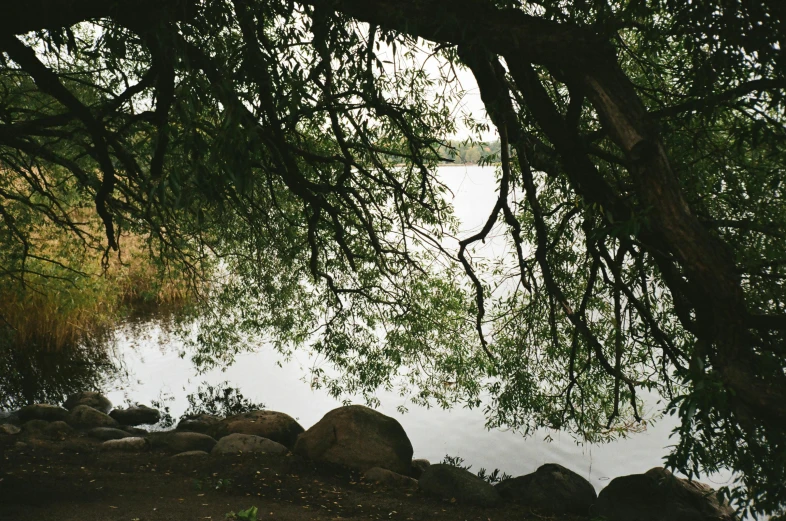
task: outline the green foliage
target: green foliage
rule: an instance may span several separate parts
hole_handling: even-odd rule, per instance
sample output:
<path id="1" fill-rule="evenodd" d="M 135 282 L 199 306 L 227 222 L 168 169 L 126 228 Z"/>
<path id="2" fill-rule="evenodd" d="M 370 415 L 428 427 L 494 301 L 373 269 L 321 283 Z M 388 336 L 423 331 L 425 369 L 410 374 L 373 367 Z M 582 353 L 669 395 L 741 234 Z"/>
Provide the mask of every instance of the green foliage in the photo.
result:
<path id="1" fill-rule="evenodd" d="M 229 512 L 224 516 L 228 519 L 236 519 L 246 521 L 256 521 L 257 519 L 258 508 L 254 506 L 250 507 L 250 508 L 236 512 Z"/>
<path id="2" fill-rule="evenodd" d="M 228 492 L 232 486 L 232 480 L 228 478 L 220 478 L 214 475 L 215 476 L 210 476 L 199 479 L 196 478 L 192 480 L 192 485 L 195 490 L 212 490 Z"/>
<path id="3" fill-rule="evenodd" d="M 454 141 L 450 141 L 447 146 L 443 147 L 440 153 L 444 159 L 451 163 L 470 164 L 480 164 L 491 161 L 498 160 L 501 146 L 499 140 L 488 143 L 466 140 L 461 142 Z"/>
<path id="4" fill-rule="evenodd" d="M 477 473 L 478 477 L 491 484 L 497 483 L 514 477 L 504 472 L 502 472 L 497 468 L 490 473 L 489 474 L 485 468 L 481 468 Z M 472 465 L 464 465 L 465 461 L 462 457 L 446 455 L 441 463 L 461 468 L 468 471 L 472 468 Z"/>
<path id="5" fill-rule="evenodd" d="M 150 280 L 171 272 L 197 292 L 201 328 L 189 351 L 202 370 L 231 363 L 240 351 L 266 340 L 286 355 L 306 347 L 322 360 L 307 377 L 334 396 L 361 395 L 372 405 L 378 389 L 397 389 L 420 405 L 485 407 L 489 427 L 505 426 L 530 434 L 541 428 L 566 430 L 582 441 L 603 442 L 634 433 L 666 411 L 681 418 L 668 465 L 694 476 L 728 467 L 740 478 L 728 493 L 743 512 L 774 512 L 786 505 L 786 431 L 786 323 L 784 170 L 786 163 L 786 62 L 782 51 L 784 14 L 777 2 L 468 1 L 472 19 L 446 0 L 374 0 L 367 11 L 348 1 L 225 0 L 190 4 L 194 12 L 156 12 L 139 24 L 122 11 L 88 13 L 88 23 L 16 35 L 14 18 L 0 28 L 0 265 L 0 279 L 18 297 L 45 272 L 47 280 L 75 279 L 82 251 L 99 252 L 132 234 L 155 261 Z M 499 163 L 499 199 L 486 227 L 456 244 L 457 223 L 435 168 L 450 150 L 457 126 L 455 107 L 465 93 L 454 71 L 470 68 L 491 122 L 465 120 L 474 134 L 497 128 L 501 145 L 479 161 Z M 493 234 L 505 234 L 510 255 L 489 260 L 478 247 Z M 657 411 L 644 411 L 643 395 L 661 399 Z M 460 161 L 477 151 L 473 135 Z M 139 290 L 133 297 L 146 301 L 153 293 Z M 69 295 L 53 281 L 51 294 Z"/>
<path id="6" fill-rule="evenodd" d="M 157 428 L 164 430 L 172 427 L 175 423 L 174 417 L 171 414 L 171 410 L 168 404 L 168 402 L 174 401 L 175 397 L 162 391 L 159 394 L 158 400 L 151 400 L 151 406 L 159 410 L 161 414 L 159 421 L 156 425 Z"/>
<path id="7" fill-rule="evenodd" d="M 188 407 L 180 419 L 201 414 L 207 414 L 224 417 L 232 416 L 253 410 L 265 409 L 265 404 L 251 402 L 240 393 L 239 389 L 231 387 L 230 383 L 226 381 L 213 386 L 207 383 L 198 386 L 196 393 L 187 394 Z"/>

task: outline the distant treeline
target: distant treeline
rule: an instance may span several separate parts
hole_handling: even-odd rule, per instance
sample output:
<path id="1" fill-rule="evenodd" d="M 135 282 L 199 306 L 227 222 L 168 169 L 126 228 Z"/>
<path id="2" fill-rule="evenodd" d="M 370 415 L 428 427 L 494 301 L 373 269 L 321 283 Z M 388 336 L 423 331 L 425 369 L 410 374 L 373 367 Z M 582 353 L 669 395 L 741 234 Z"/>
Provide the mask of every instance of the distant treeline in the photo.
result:
<path id="1" fill-rule="evenodd" d="M 445 163 L 464 164 L 475 164 L 489 156 L 494 156 L 493 161 L 499 161 L 500 142 L 499 140 L 492 142 L 483 142 L 451 141 L 448 147 L 443 147 L 440 151 L 441 157 L 445 158 Z"/>

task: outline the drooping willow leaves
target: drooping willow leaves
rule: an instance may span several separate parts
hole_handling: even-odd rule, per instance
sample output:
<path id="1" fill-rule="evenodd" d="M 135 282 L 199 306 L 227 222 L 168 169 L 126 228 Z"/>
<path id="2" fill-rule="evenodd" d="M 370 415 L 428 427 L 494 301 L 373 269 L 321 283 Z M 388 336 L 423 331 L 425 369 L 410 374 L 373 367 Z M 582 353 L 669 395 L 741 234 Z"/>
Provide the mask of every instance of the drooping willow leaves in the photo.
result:
<path id="1" fill-rule="evenodd" d="M 88 1 L 61 15 L 35 13 L 24 5 L 12 7 L 0 27 L 4 64 L 0 73 L 0 159 L 2 166 L 3 274 L 23 280 L 26 261 L 38 246 L 27 220 L 42 219 L 92 244 L 100 237 L 69 209 L 94 203 L 107 245 L 117 247 L 118 229 L 148 234 L 152 251 L 181 270 L 210 279 L 196 361 L 225 364 L 252 336 L 262 334 L 283 351 L 306 343 L 340 369 L 311 375 L 335 394 L 360 393 L 370 399 L 375 389 L 401 384 L 420 402 L 479 404 L 484 396 L 490 425 L 564 429 L 588 440 L 613 439 L 642 419 L 642 394 L 659 394 L 681 418 L 680 438 L 668 462 L 688 474 L 730 467 L 741 477 L 733 498 L 759 512 L 784 506 L 786 400 L 782 180 L 784 172 L 784 9 L 779 2 L 537 2 L 352 0 L 156 2 L 143 9 L 120 0 L 99 7 Z M 500 141 L 498 201 L 483 229 L 447 247 L 456 231 L 447 193 L 434 172 L 456 124 L 453 108 L 461 93 L 452 70 L 469 68 Z M 511 254 L 487 270 L 473 256 L 474 248 L 501 226 L 508 234 Z"/>

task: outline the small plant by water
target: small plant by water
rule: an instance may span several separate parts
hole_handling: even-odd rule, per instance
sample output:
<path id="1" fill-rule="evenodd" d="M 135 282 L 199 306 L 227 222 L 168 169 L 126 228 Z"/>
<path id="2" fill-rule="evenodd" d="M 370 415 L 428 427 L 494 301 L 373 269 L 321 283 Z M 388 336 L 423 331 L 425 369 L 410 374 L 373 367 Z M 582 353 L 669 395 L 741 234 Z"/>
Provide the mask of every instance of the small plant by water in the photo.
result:
<path id="1" fill-rule="evenodd" d="M 489 473 L 485 468 L 481 468 L 476 474 L 480 478 L 491 484 L 494 484 L 514 477 L 496 468 Z M 461 468 L 468 471 L 472 468 L 472 465 L 465 465 L 465 461 L 464 458 L 457 456 L 453 456 L 446 454 L 441 463 Z"/>
<path id="2" fill-rule="evenodd" d="M 182 417 L 184 418 L 201 414 L 207 414 L 227 417 L 253 410 L 265 409 L 264 403 L 256 403 L 244 397 L 238 388 L 232 386 L 227 380 L 214 386 L 204 382 L 198 386 L 196 393 L 188 394 L 187 399 L 189 405 Z"/>

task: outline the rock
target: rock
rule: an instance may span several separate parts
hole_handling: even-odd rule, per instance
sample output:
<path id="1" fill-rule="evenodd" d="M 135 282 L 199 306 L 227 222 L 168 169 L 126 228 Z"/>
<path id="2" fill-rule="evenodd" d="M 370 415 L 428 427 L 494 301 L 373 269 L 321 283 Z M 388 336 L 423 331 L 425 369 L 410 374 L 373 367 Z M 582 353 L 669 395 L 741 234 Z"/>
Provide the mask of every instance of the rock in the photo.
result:
<path id="1" fill-rule="evenodd" d="M 546 464 L 538 468 L 536 472 L 503 481 L 495 487 L 503 498 L 551 514 L 573 514 L 581 516 L 586 516 L 597 499 L 597 495 L 592 485 L 584 478 L 572 471 L 557 464 Z"/>
<path id="2" fill-rule="evenodd" d="M 600 492 L 592 514 L 613 521 L 731 521 L 736 520 L 734 510 L 726 503 L 722 502 L 717 493 L 710 487 L 704 484 L 675 477 L 667 469 L 656 467 L 643 474 L 636 474 L 615 478 Z"/>
<path id="3" fill-rule="evenodd" d="M 218 439 L 229 434 L 237 433 L 257 435 L 275 441 L 284 445 L 289 448 L 293 448 L 298 437 L 305 429 L 293 418 L 285 413 L 263 410 L 255 410 L 230 417 L 221 421 L 213 430 L 214 436 Z"/>
<path id="4" fill-rule="evenodd" d="M 86 391 L 73 394 L 68 397 L 64 403 L 64 407 L 69 410 L 71 410 L 80 405 L 83 405 L 91 407 L 105 414 L 108 414 L 112 408 L 112 404 L 108 398 L 98 392 Z"/>
<path id="5" fill-rule="evenodd" d="M 55 440 L 63 440 L 74 435 L 75 433 L 74 429 L 67 423 L 62 421 L 55 421 L 49 423 L 43 430 L 44 435 L 49 438 Z"/>
<path id="6" fill-rule="evenodd" d="M 32 420 L 57 421 L 66 421 L 70 412 L 62 407 L 46 404 L 34 404 L 26 406 L 19 410 L 18 414 L 20 421 L 25 422 Z"/>
<path id="7" fill-rule="evenodd" d="M 288 452 L 286 446 L 266 438 L 254 435 L 234 433 L 221 438 L 212 449 L 211 453 L 214 455 L 222 455 L 242 453 L 265 453 L 280 454 Z"/>
<path id="8" fill-rule="evenodd" d="M 422 474 L 431 464 L 429 460 L 425 459 L 413 459 L 411 465 L 411 469 L 409 475 L 415 478 L 419 478 Z"/>
<path id="9" fill-rule="evenodd" d="M 121 439 L 126 438 L 133 437 L 133 435 L 123 430 L 115 428 L 105 427 L 95 427 L 97 428 L 90 429 L 87 434 L 91 437 L 104 441 Z"/>
<path id="10" fill-rule="evenodd" d="M 150 440 L 152 448 L 157 449 L 162 449 L 174 452 L 184 452 L 198 450 L 210 452 L 216 444 L 216 440 L 208 435 L 192 432 L 167 431 L 169 432 L 161 432 L 151 433 L 148 439 Z"/>
<path id="11" fill-rule="evenodd" d="M 210 435 L 217 439 L 218 437 L 214 435 L 216 427 L 222 420 L 217 416 L 206 414 L 198 414 L 184 417 L 178 424 L 175 430 L 201 433 Z"/>
<path id="12" fill-rule="evenodd" d="M 43 420 L 38 419 L 34 419 L 26 422 L 22 425 L 21 430 L 21 434 L 32 437 L 45 437 L 45 431 L 48 426 L 50 422 Z"/>
<path id="13" fill-rule="evenodd" d="M 446 464 L 435 464 L 429 466 L 422 474 L 419 481 L 419 488 L 427 494 L 445 499 L 454 499 L 458 502 L 483 506 L 493 506 L 499 503 L 501 499 L 499 494 L 494 487 L 479 477 L 464 469 Z"/>
<path id="14" fill-rule="evenodd" d="M 72 427 L 65 422 L 61 421 L 56 421 L 50 422 L 43 420 L 34 419 L 26 422 L 21 429 L 21 433 L 28 437 L 42 439 L 47 439 L 62 440 L 73 435 L 74 431 Z"/>
<path id="15" fill-rule="evenodd" d="M 20 420 L 18 415 L 18 411 L 0 411 L 0 425 L 8 424 L 12 424 L 17 426 L 21 424 L 21 420 Z"/>
<path id="16" fill-rule="evenodd" d="M 181 461 L 185 461 L 200 460 L 208 457 L 209 453 L 204 451 L 198 450 L 193 451 L 189 451 L 183 452 L 176 454 L 171 457 L 172 460 Z"/>
<path id="17" fill-rule="evenodd" d="M 20 433 L 21 429 L 15 425 L 8 423 L 10 424 L 0 424 L 0 435 L 14 435 Z"/>
<path id="18" fill-rule="evenodd" d="M 148 449 L 149 445 L 146 439 L 139 437 L 127 437 L 127 438 L 104 441 L 101 445 L 101 450 L 106 451 L 141 452 Z"/>
<path id="19" fill-rule="evenodd" d="M 119 425 L 117 421 L 108 415 L 87 405 L 76 405 L 71 411 L 68 421 L 71 425 L 80 428 L 111 427 L 118 427 Z"/>
<path id="20" fill-rule="evenodd" d="M 372 409 L 358 405 L 352 405 L 335 409 L 327 413 L 320 421 L 298 437 L 293 452 L 312 460 L 339 464 L 365 471 L 373 467 L 382 467 L 404 475 L 410 471 L 413 449 L 410 441 L 399 422 Z"/>
<path id="21" fill-rule="evenodd" d="M 123 409 L 114 409 L 108 414 L 113 418 L 121 425 L 132 426 L 147 424 L 156 424 L 160 419 L 160 412 L 156 409 L 143 405 L 138 405 Z"/>
<path id="22" fill-rule="evenodd" d="M 392 488 L 417 488 L 418 484 L 417 480 L 407 476 L 379 467 L 374 467 L 364 472 L 364 476 L 367 481 L 383 485 Z"/>

